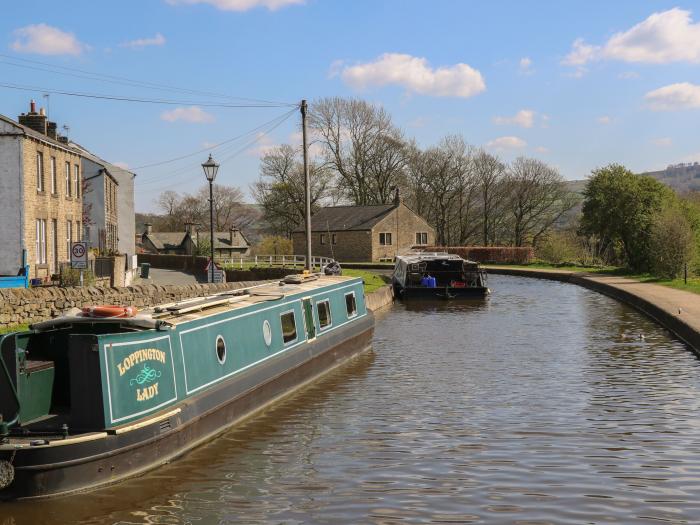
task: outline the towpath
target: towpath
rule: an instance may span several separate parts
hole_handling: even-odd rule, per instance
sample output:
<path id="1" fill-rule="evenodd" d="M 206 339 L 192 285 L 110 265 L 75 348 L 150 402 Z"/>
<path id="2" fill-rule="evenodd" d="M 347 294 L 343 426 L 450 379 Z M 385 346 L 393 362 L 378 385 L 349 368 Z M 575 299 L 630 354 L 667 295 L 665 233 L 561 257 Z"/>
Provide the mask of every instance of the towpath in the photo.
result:
<path id="1" fill-rule="evenodd" d="M 487 271 L 492 274 L 523 276 L 568 282 L 595 290 L 627 303 L 653 318 L 680 338 L 700 354 L 700 295 L 686 291 L 651 283 L 645 283 L 622 277 L 560 270 L 513 268 L 486 266 Z"/>

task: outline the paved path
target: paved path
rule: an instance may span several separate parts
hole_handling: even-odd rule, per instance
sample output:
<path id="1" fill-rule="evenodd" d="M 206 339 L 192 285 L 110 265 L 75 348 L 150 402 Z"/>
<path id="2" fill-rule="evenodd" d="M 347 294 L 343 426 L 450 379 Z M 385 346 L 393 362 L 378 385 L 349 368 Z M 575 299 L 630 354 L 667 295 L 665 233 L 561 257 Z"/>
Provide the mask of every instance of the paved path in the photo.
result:
<path id="1" fill-rule="evenodd" d="M 198 282 L 197 278 L 192 274 L 186 272 L 156 268 L 151 268 L 149 274 L 149 280 L 139 279 L 134 284 L 146 283 L 150 284 L 167 285 L 182 285 L 197 284 Z"/>
<path id="2" fill-rule="evenodd" d="M 622 277 L 558 270 L 508 268 L 486 266 L 487 271 L 493 274 L 514 275 L 564 281 L 587 287 L 613 297 L 631 305 L 654 319 L 692 347 L 696 352 L 700 354 L 700 294 L 676 289 L 652 283 L 645 283 Z"/>

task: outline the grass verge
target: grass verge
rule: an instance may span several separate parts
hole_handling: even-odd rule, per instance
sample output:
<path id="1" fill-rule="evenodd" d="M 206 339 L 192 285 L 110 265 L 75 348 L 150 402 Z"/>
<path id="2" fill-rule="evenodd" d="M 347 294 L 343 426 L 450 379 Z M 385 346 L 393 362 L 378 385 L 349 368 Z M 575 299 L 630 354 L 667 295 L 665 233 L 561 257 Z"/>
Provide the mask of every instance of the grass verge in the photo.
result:
<path id="1" fill-rule="evenodd" d="M 376 290 L 388 283 L 389 279 L 387 276 L 384 276 L 368 270 L 352 269 L 343 268 L 342 272 L 342 276 L 359 277 L 364 280 L 364 290 L 366 294 Z"/>
<path id="2" fill-rule="evenodd" d="M 12 325 L 5 327 L 0 327 L 0 335 L 13 332 L 25 331 L 29 329 L 29 325 L 27 324 L 21 324 L 17 325 Z"/>

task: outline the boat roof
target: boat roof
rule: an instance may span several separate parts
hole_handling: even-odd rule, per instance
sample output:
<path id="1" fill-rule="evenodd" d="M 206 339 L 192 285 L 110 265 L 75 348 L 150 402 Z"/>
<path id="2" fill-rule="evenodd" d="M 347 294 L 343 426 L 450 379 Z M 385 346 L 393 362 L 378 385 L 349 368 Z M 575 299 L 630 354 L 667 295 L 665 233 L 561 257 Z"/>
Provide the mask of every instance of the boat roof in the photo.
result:
<path id="1" fill-rule="evenodd" d="M 396 260 L 405 262 L 408 264 L 412 264 L 425 261 L 444 260 L 458 260 L 473 264 L 479 264 L 474 261 L 464 259 L 458 255 L 445 252 L 417 252 L 404 255 L 400 255 L 396 256 Z"/>
<path id="2" fill-rule="evenodd" d="M 112 323 L 136 329 L 167 329 L 171 326 L 220 313 L 233 311 L 259 303 L 279 300 L 291 295 L 310 294 L 316 290 L 338 284 L 357 282 L 360 278 L 341 276 L 329 276 L 313 273 L 311 276 L 292 275 L 282 280 L 249 287 L 231 290 L 207 296 L 192 298 L 172 303 L 163 304 L 141 310 L 137 316 L 130 318 L 102 318 L 84 317 L 78 308 L 65 312 L 62 316 L 46 321 L 34 324 L 29 328 L 39 331 L 54 329 L 69 324 Z"/>

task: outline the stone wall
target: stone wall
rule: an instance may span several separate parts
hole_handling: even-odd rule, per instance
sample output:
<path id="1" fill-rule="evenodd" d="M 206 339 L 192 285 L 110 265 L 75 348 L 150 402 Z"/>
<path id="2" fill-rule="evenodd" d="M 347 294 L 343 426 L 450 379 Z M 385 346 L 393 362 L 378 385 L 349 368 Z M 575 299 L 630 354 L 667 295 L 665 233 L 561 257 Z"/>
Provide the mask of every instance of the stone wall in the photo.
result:
<path id="1" fill-rule="evenodd" d="M 382 259 L 392 259 L 396 256 L 408 252 L 416 243 L 416 233 L 427 233 L 427 242 L 432 245 L 435 241 L 435 231 L 426 221 L 402 203 L 399 207 L 394 210 L 375 225 L 372 231 L 373 240 L 371 261 L 378 261 Z M 379 240 L 380 233 L 391 233 L 392 245 L 380 245 Z"/>
<path id="2" fill-rule="evenodd" d="M 203 284 L 178 286 L 141 285 L 119 288 L 99 288 L 95 287 L 75 288 L 61 288 L 57 287 L 18 289 L 0 289 L 0 328 L 25 323 L 32 323 L 50 319 L 58 316 L 66 309 L 94 305 L 129 305 L 141 308 L 231 290 L 262 284 L 265 281 L 243 281 L 234 283 L 218 284 Z"/>

